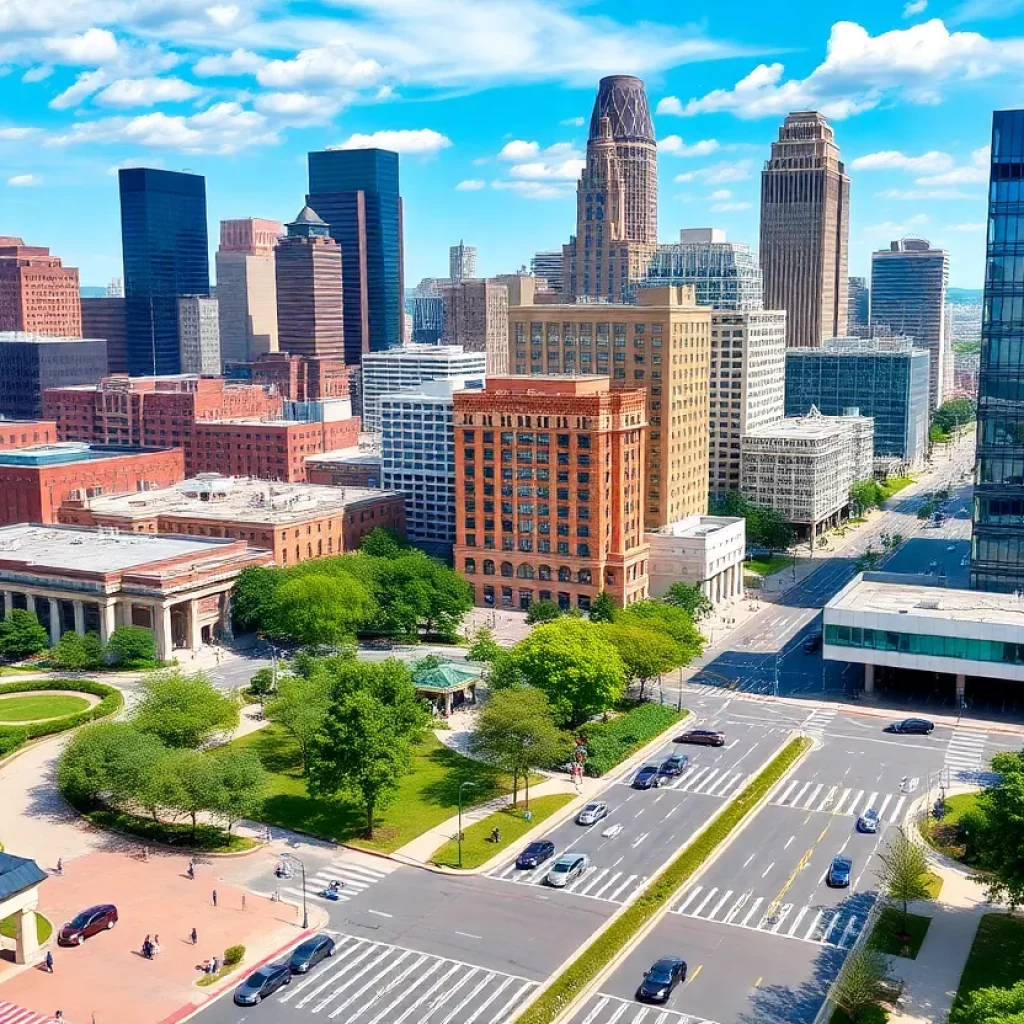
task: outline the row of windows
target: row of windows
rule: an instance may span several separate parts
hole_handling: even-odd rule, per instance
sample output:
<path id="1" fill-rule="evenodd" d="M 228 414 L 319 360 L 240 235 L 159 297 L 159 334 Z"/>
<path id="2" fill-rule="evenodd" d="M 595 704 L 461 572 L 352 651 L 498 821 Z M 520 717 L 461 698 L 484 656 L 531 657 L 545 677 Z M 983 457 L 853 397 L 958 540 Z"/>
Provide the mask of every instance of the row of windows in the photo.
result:
<path id="1" fill-rule="evenodd" d="M 551 580 L 555 577 L 550 565 L 541 565 L 535 569 L 533 565 L 524 563 L 514 568 L 512 563 L 507 561 L 500 564 L 500 575 L 504 577 L 517 577 L 523 579 Z M 587 585 L 592 584 L 592 573 L 590 569 L 581 569 L 574 575 L 570 567 L 562 566 L 557 569 L 557 579 L 561 582 L 576 582 Z M 483 575 L 495 575 L 495 561 L 488 559 L 482 561 L 481 570 Z M 464 561 L 464 572 L 468 575 L 477 574 L 476 559 L 467 557 Z"/>
<path id="2" fill-rule="evenodd" d="M 826 625 L 824 633 L 825 642 L 832 645 L 913 654 L 918 654 L 995 663 L 1024 665 L 1024 643 L 916 634 L 857 627 Z"/>

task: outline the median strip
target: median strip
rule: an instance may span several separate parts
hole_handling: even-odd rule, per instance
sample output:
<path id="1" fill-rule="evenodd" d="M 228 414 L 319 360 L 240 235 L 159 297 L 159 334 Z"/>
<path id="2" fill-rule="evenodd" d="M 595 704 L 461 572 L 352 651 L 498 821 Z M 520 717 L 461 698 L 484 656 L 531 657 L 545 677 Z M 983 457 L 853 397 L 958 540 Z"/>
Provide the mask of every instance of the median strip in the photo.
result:
<path id="1" fill-rule="evenodd" d="M 703 831 L 694 838 L 654 879 L 638 898 L 624 909 L 560 974 L 547 984 L 516 1020 L 516 1024 L 552 1024 L 651 919 L 673 898 L 680 888 L 741 824 L 749 813 L 812 744 L 810 739 L 798 737 L 791 740 L 744 788 Z"/>

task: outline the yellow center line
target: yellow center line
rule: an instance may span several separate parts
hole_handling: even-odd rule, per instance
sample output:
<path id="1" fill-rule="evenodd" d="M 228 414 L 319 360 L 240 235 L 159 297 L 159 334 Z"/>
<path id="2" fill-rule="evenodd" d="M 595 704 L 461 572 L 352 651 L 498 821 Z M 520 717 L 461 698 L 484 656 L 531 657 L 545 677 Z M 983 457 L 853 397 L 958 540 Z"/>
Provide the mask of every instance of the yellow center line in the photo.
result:
<path id="1" fill-rule="evenodd" d="M 699 964 L 689 976 L 688 981 L 692 983 L 696 978 L 702 970 L 703 964 Z"/>
<path id="2" fill-rule="evenodd" d="M 805 868 L 812 858 L 816 848 L 828 832 L 830 826 L 826 826 L 815 841 L 811 848 L 807 850 L 775 898 L 766 910 L 765 919 L 770 920 L 777 912 L 787 891 L 795 881 L 798 874 Z"/>
<path id="3" fill-rule="evenodd" d="M 759 987 L 763 979 L 763 976 L 759 976 L 757 980 L 755 982 L 753 987 Z"/>

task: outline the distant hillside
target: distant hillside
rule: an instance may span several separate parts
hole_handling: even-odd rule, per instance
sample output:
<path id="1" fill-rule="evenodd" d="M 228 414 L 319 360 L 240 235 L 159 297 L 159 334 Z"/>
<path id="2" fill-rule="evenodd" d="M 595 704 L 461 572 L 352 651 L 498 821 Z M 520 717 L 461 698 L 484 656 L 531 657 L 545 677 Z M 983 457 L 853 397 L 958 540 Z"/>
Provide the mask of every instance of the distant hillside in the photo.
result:
<path id="1" fill-rule="evenodd" d="M 947 298 L 950 303 L 960 305 L 968 305 L 981 304 L 983 299 L 983 289 L 971 289 L 951 287 L 947 289 Z"/>

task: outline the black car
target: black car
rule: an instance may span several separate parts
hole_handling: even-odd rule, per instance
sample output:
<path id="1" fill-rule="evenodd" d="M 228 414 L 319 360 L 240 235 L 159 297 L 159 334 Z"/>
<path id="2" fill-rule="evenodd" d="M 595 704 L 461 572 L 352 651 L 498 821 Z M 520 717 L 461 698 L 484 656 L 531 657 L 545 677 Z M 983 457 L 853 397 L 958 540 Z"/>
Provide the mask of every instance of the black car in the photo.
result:
<path id="1" fill-rule="evenodd" d="M 654 765 L 646 765 L 637 772 L 632 784 L 633 788 L 644 790 L 657 787 L 660 770 L 658 766 Z"/>
<path id="2" fill-rule="evenodd" d="M 234 1004 L 245 1006 L 258 1004 L 264 998 L 290 983 L 293 974 L 288 963 L 281 964 L 267 964 L 257 969 L 236 988 L 234 995 Z"/>
<path id="3" fill-rule="evenodd" d="M 290 970 L 294 973 L 306 973 L 327 957 L 333 956 L 335 951 L 335 942 L 331 937 L 325 934 L 319 934 L 302 942 L 293 952 L 289 961 Z"/>
<path id="4" fill-rule="evenodd" d="M 81 912 L 58 931 L 58 945 L 69 946 L 81 945 L 85 939 L 97 934 L 101 931 L 112 929 L 118 920 L 118 909 L 113 905 L 106 904 L 91 907 Z"/>
<path id="5" fill-rule="evenodd" d="M 665 760 L 660 767 L 660 773 L 665 776 L 676 777 L 682 774 L 688 764 L 688 758 L 686 754 L 675 753 Z"/>
<path id="6" fill-rule="evenodd" d="M 675 738 L 674 742 L 709 746 L 716 747 L 724 746 L 725 742 L 725 737 L 723 733 L 712 730 L 695 729 L 686 732 Z"/>
<path id="7" fill-rule="evenodd" d="M 687 966 L 684 960 L 672 957 L 659 959 L 644 975 L 644 979 L 637 991 L 636 998 L 641 1001 L 663 1003 L 667 1002 L 674 988 L 686 980 Z"/>
<path id="8" fill-rule="evenodd" d="M 852 860 L 841 855 L 836 855 L 826 875 L 826 883 L 829 887 L 838 888 L 844 888 L 849 887 L 852 870 Z"/>
<path id="9" fill-rule="evenodd" d="M 516 860 L 516 867 L 520 869 L 532 869 L 537 867 L 552 856 L 555 851 L 554 843 L 548 840 L 539 840 L 531 843 L 520 853 Z"/>
<path id="10" fill-rule="evenodd" d="M 821 649 L 822 645 L 822 633 L 812 633 L 803 641 L 803 651 L 807 653 L 814 653 Z"/>
<path id="11" fill-rule="evenodd" d="M 929 735 L 934 729 L 934 724 L 929 720 L 917 718 L 910 718 L 892 723 L 887 727 L 886 731 L 894 733 Z"/>

